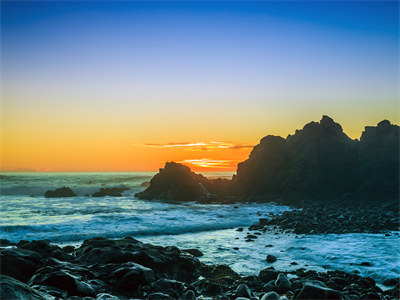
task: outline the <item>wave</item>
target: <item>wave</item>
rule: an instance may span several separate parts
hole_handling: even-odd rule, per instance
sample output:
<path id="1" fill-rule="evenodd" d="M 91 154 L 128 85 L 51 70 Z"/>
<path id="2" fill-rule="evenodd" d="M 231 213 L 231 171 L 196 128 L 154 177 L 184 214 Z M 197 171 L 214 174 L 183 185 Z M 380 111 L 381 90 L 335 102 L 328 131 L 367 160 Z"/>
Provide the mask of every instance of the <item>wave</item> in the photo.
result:
<path id="1" fill-rule="evenodd" d="M 77 226 L 63 225 L 58 226 L 53 224 L 49 225 L 15 225 L 11 226 L 7 225 L 0 226 L 0 234 L 1 238 L 6 238 L 12 242 L 16 242 L 20 241 L 17 237 L 25 236 L 24 239 L 29 240 L 45 239 L 55 243 L 60 242 L 78 242 L 92 237 L 99 236 L 110 238 L 120 238 L 128 236 L 135 237 L 140 237 L 172 235 L 177 235 L 189 233 L 197 233 L 235 228 L 236 227 L 248 225 L 249 224 L 239 221 L 209 224 L 195 224 L 191 225 L 183 224 L 179 226 L 170 226 L 150 224 L 148 228 L 139 228 L 133 231 L 130 226 L 124 230 L 116 230 L 111 226 L 103 226 L 99 228 L 92 228 L 84 230 L 81 225 Z M 34 233 L 34 238 L 30 239 L 30 233 Z M 137 222 L 140 223 L 140 219 L 134 216 Z"/>

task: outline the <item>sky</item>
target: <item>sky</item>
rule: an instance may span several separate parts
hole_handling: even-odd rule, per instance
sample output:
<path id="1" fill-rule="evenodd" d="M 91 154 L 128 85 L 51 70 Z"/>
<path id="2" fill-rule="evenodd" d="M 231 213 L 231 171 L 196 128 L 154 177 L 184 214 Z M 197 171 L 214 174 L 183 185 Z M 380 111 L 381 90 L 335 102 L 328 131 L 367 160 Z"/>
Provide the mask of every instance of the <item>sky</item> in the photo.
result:
<path id="1" fill-rule="evenodd" d="M 268 134 L 287 136 L 311 121 L 319 121 L 324 114 L 339 122 L 351 138 L 359 138 L 365 125 L 375 125 L 384 118 L 399 124 L 399 1 L 277 1 L 235 2 L 105 1 L 1 1 L 1 171 L 156 171 L 167 161 L 177 161 L 189 165 L 196 171 L 234 171 L 238 163 L 248 157 L 252 147 Z"/>

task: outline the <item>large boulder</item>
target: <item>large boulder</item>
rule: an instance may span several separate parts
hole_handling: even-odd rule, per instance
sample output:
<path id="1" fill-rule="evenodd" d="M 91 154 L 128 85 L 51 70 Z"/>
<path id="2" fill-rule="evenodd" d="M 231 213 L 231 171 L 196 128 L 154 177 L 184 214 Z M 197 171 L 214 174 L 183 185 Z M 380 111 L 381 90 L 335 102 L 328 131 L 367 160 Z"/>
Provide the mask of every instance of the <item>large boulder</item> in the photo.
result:
<path id="1" fill-rule="evenodd" d="M 45 300 L 54 299 L 49 295 L 43 294 L 37 290 L 32 288 L 16 279 L 4 275 L 0 275 L 0 293 L 1 299 L 18 299 Z"/>
<path id="2" fill-rule="evenodd" d="M 299 294 L 295 295 L 294 299 L 346 299 L 341 293 L 335 290 L 323 287 L 322 286 L 308 283 L 306 283 L 301 290 Z"/>
<path id="3" fill-rule="evenodd" d="M 76 197 L 77 195 L 68 187 L 64 186 L 64 187 L 56 189 L 57 190 L 50 190 L 46 191 L 45 195 L 45 198 L 51 198 L 70 197 Z"/>
<path id="4" fill-rule="evenodd" d="M 152 200 L 154 199 L 161 200 L 192 201 L 202 201 L 204 202 L 217 200 L 217 199 L 226 194 L 230 181 L 223 179 L 218 179 L 210 180 L 199 174 L 192 172 L 189 167 L 175 162 L 167 162 L 164 168 L 161 168 L 158 173 L 151 179 L 149 187 L 143 191 L 135 194 L 135 196 L 141 199 Z"/>
<path id="5" fill-rule="evenodd" d="M 110 240 L 98 237 L 84 241 L 80 248 L 75 251 L 75 261 L 82 264 L 90 266 L 101 262 L 104 264 L 122 264 L 132 262 L 149 269 L 153 270 L 155 279 L 166 278 L 187 282 L 197 278 L 200 274 L 200 261 L 192 255 L 182 252 L 177 247 L 164 247 L 147 244 L 138 241 L 132 238 L 126 238 L 119 240 Z M 93 270 L 96 272 L 101 272 L 101 269 Z"/>
<path id="6" fill-rule="evenodd" d="M 27 282 L 31 276 L 35 273 L 36 270 L 40 268 L 42 264 L 41 259 L 42 259 L 41 255 L 36 252 L 24 249 L 11 248 L 9 249 L 2 249 L 0 256 L 0 267 L 2 275 L 7 275 L 17 279 L 23 282 Z"/>

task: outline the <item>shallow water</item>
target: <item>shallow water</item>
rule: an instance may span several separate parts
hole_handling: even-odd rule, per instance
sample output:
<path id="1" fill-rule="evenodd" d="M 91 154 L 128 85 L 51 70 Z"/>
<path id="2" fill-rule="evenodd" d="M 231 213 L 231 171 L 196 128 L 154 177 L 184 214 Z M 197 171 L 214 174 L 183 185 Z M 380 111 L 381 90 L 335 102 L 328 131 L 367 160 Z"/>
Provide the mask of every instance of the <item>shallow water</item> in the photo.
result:
<path id="1" fill-rule="evenodd" d="M 262 269 L 271 265 L 280 270 L 293 270 L 303 267 L 320 271 L 329 270 L 357 271 L 364 276 L 370 276 L 379 282 L 388 277 L 397 277 L 400 273 L 400 260 L 399 256 L 400 240 L 396 232 L 387 237 L 383 234 L 358 234 L 299 236 L 271 231 L 262 234 L 253 242 L 245 242 L 246 229 L 242 232 L 235 231 L 237 227 L 245 227 L 257 222 L 260 217 L 268 217 L 270 213 L 280 213 L 290 208 L 269 204 L 209 205 L 190 202 L 184 203 L 171 203 L 139 200 L 134 197 L 135 193 L 143 189 L 140 185 L 144 182 L 149 181 L 154 173 L 21 173 L 8 174 L 2 173 L 0 204 L 0 237 L 15 242 L 21 240 L 46 239 L 59 244 L 75 244 L 94 236 L 103 236 L 113 238 L 132 236 L 145 242 L 163 245 L 175 245 L 181 248 L 198 248 L 205 254 L 200 260 L 207 263 L 225 263 L 241 274 L 256 274 Z M 95 198 L 84 196 L 97 191 L 102 187 L 130 187 L 121 197 Z M 79 195 L 74 198 L 57 198 L 47 199 L 42 196 L 49 189 L 53 189 L 67 185 Z M 274 263 L 269 265 L 265 260 L 267 254 L 274 254 L 279 259 Z M 361 262 L 373 263 L 370 267 L 359 266 Z M 209 175 L 228 177 L 230 173 Z M 268 243 L 274 246 L 267 248 Z M 294 261 L 298 265 L 290 265 Z"/>

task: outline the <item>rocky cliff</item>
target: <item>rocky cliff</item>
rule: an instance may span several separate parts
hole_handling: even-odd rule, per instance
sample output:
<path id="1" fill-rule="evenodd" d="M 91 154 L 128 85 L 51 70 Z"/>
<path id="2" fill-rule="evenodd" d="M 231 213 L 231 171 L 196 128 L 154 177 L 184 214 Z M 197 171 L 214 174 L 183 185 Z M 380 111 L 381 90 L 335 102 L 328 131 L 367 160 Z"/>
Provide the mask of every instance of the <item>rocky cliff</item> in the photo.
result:
<path id="1" fill-rule="evenodd" d="M 209 180 L 203 176 L 194 173 L 187 167 L 173 162 L 167 163 L 163 169 L 151 180 L 150 185 L 145 191 L 137 194 L 138 198 L 149 199 L 188 200 L 209 200 L 226 201 L 234 198 L 246 201 L 252 200 L 257 201 L 318 199 L 322 201 L 354 199 L 367 199 L 375 201 L 392 200 L 399 200 L 399 126 L 393 125 L 387 120 L 382 121 L 375 127 L 366 127 L 359 141 L 350 139 L 343 131 L 342 126 L 327 116 L 323 116 L 320 122 L 312 122 L 307 124 L 300 130 L 296 130 L 295 135 L 289 135 L 286 139 L 278 136 L 266 136 L 255 146 L 247 160 L 238 164 L 237 174 L 233 178 L 231 182 L 224 180 Z"/>
<path id="2" fill-rule="evenodd" d="M 350 139 L 343 131 L 342 127 L 327 116 L 323 116 L 320 122 L 312 122 L 305 125 L 302 130 L 297 130 L 295 134 L 284 139 L 280 137 L 270 136 L 264 137 L 251 153 L 248 159 L 238 165 L 237 175 L 233 177 L 232 189 L 235 194 L 258 200 L 267 200 L 275 198 L 329 199 L 363 197 L 377 199 L 398 199 L 399 195 L 399 127 L 386 120 L 379 123 L 377 127 L 366 127 L 359 141 Z"/>

